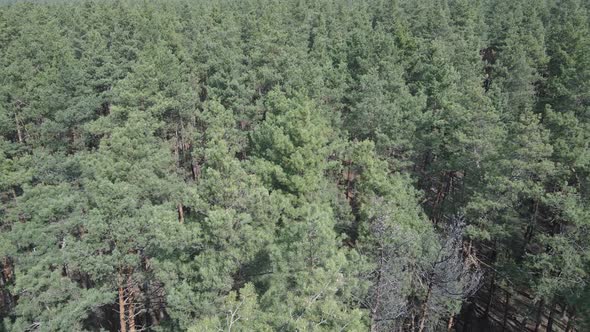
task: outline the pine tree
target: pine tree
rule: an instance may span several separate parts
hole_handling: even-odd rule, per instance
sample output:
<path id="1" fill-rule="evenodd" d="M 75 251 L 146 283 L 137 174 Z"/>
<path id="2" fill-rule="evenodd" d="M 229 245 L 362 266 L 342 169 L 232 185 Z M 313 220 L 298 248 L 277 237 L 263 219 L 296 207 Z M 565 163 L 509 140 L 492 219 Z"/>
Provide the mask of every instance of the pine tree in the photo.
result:
<path id="1" fill-rule="evenodd" d="M 330 185 L 323 178 L 330 152 L 330 130 L 321 111 L 312 109 L 312 103 L 300 97 L 289 99 L 274 90 L 266 101 L 267 112 L 265 121 L 252 135 L 252 167 L 272 193 L 274 204 L 281 212 L 277 220 L 276 239 L 270 249 L 269 256 L 272 273 L 261 280 L 268 284 L 266 292 L 260 298 L 262 309 L 275 315 L 274 328 L 331 330 L 346 327 L 359 328 L 361 312 L 344 306 L 346 283 L 349 276 L 345 272 L 349 269 L 345 251 L 339 244 L 341 237 L 335 230 L 334 212 L 326 198 Z"/>

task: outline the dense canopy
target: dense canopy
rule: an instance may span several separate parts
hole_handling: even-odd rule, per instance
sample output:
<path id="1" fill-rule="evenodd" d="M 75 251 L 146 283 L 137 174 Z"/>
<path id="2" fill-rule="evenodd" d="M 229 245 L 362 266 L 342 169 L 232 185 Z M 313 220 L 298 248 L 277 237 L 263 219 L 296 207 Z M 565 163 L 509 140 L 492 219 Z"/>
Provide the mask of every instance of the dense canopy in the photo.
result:
<path id="1" fill-rule="evenodd" d="M 165 0 L 48 1 L 0 1 L 0 331 L 414 331 L 577 331 L 590 330 L 590 0 Z"/>

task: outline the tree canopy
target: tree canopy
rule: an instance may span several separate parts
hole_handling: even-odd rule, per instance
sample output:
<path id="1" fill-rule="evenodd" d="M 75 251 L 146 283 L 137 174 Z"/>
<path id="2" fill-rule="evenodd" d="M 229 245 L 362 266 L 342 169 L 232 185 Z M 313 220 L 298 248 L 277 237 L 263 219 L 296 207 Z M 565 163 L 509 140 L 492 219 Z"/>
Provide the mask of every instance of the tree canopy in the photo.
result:
<path id="1" fill-rule="evenodd" d="M 0 331 L 452 331 L 508 330 L 519 331 L 582 331 L 590 328 L 590 4 L 583 0 L 216 0 L 212 1 L 66 0 L 25 1 L 9 0 L 0 3 Z"/>

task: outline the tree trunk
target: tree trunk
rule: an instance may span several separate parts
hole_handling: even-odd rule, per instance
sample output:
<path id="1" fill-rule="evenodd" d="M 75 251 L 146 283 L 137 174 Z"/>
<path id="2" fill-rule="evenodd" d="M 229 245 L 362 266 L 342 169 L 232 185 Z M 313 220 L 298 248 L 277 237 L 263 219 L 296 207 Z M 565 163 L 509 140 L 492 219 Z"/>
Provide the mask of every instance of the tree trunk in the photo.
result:
<path id="1" fill-rule="evenodd" d="M 177 208 L 178 206 L 178 213 L 179 221 L 182 225 L 184 222 L 184 212 L 183 207 L 181 203 L 178 203 Z"/>
<path id="2" fill-rule="evenodd" d="M 544 305 L 544 299 L 541 299 L 540 303 L 539 304 L 538 310 L 537 312 L 536 323 L 534 331 L 537 332 L 539 331 L 539 328 L 542 322 L 542 313 Z"/>
<path id="3" fill-rule="evenodd" d="M 484 313 L 484 316 L 486 319 L 489 318 L 489 314 L 491 306 L 493 301 L 495 289 L 495 276 L 496 278 L 495 270 L 492 274 L 488 299 Z"/>
<path id="4" fill-rule="evenodd" d="M 2 260 L 2 279 L 7 283 L 11 280 L 13 275 L 11 267 L 12 263 L 8 256 L 4 256 Z"/>
<path id="5" fill-rule="evenodd" d="M 445 182 L 444 181 L 440 183 L 440 186 L 437 191 L 437 194 L 432 206 L 432 220 L 435 226 L 436 225 L 438 224 L 438 216 L 439 206 L 444 200 Z"/>
<path id="6" fill-rule="evenodd" d="M 432 286 L 431 282 L 428 286 L 428 289 L 426 297 L 422 307 L 422 313 L 419 326 L 419 332 L 423 332 L 425 327 L 427 315 L 428 313 L 428 302 L 431 295 L 432 290 Z"/>
<path id="7" fill-rule="evenodd" d="M 129 300 L 128 312 L 129 328 L 129 332 L 136 332 L 135 319 L 134 296 L 130 295 Z"/>
<path id="8" fill-rule="evenodd" d="M 21 130 L 19 122 L 16 111 L 15 114 L 15 120 L 17 132 L 17 135 L 19 143 L 23 143 L 22 131 Z"/>
<path id="9" fill-rule="evenodd" d="M 182 167 L 180 154 L 181 144 L 179 135 L 178 124 L 175 131 L 175 138 L 174 151 L 176 162 L 176 166 L 178 172 Z M 179 222 L 182 224 L 184 221 L 184 214 L 183 207 L 181 203 L 178 203 L 177 205 Z"/>
<path id="10" fill-rule="evenodd" d="M 553 304 L 550 311 L 547 325 L 546 332 L 552 332 L 553 322 L 554 324 L 554 318 L 553 318 L 556 307 L 556 304 Z"/>
<path id="11" fill-rule="evenodd" d="M 178 132 L 178 127 L 177 125 L 175 132 L 174 154 L 175 155 L 176 165 L 177 169 L 180 169 L 181 165 L 180 154 L 180 144 L 181 144 Z"/>
<path id="12" fill-rule="evenodd" d="M 376 290 L 375 301 L 371 309 L 371 314 L 370 331 L 372 332 L 376 331 L 376 319 L 378 308 L 380 303 L 381 291 L 381 285 L 382 273 L 384 262 L 384 253 L 382 245 L 380 251 L 380 262 L 376 284 Z"/>
<path id="13" fill-rule="evenodd" d="M 529 222 L 529 224 L 526 229 L 526 231 L 524 237 L 525 237 L 522 252 L 524 257 L 528 246 L 533 236 L 537 218 L 538 218 L 538 213 L 539 203 L 536 199 L 533 205 L 533 213 Z"/>
<path id="14" fill-rule="evenodd" d="M 135 319 L 135 287 L 131 274 L 130 274 L 127 279 L 127 291 L 128 313 L 128 317 L 127 317 L 129 328 L 129 332 L 136 332 Z"/>
<path id="15" fill-rule="evenodd" d="M 119 274 L 118 279 L 118 286 L 119 308 L 119 314 L 120 328 L 120 332 L 127 332 L 127 329 L 125 315 L 125 294 L 123 286 L 123 278 L 121 274 Z"/>
<path id="16" fill-rule="evenodd" d="M 149 320 L 152 316 L 151 303 L 151 296 L 152 298 L 151 290 L 149 282 L 144 282 L 143 288 L 145 294 L 144 301 L 143 305 L 146 311 L 143 315 L 142 320 L 143 326 L 148 326 L 149 324 Z"/>
<path id="17" fill-rule="evenodd" d="M 352 176 L 351 169 L 352 161 L 348 161 L 347 163 L 348 165 L 346 179 L 346 193 L 345 193 L 347 201 L 350 203 L 352 198 L 352 180 L 351 182 Z"/>
<path id="18" fill-rule="evenodd" d="M 505 300 L 505 305 L 503 319 L 502 327 L 502 331 L 505 331 L 506 329 L 507 322 L 508 318 L 509 307 L 510 297 L 510 293 L 507 291 L 505 291 L 506 295 Z"/>
<path id="19" fill-rule="evenodd" d="M 454 174 L 453 176 L 453 172 L 444 172 L 443 176 L 439 191 L 437 194 L 437 197 L 433 205 L 433 209 L 432 214 L 433 222 L 436 226 L 442 218 L 443 211 L 442 209 L 444 204 L 452 189 L 452 185 Z"/>
<path id="20" fill-rule="evenodd" d="M 13 187 L 12 190 L 12 194 L 15 205 L 16 204 L 18 203 L 18 195 L 17 195 L 15 187 Z"/>
<path id="21" fill-rule="evenodd" d="M 568 316 L 568 319 L 567 324 L 565 330 L 565 332 L 569 332 L 574 330 L 575 318 L 575 312 L 573 308 L 572 311 L 571 316 Z"/>
<path id="22" fill-rule="evenodd" d="M 9 312 L 13 306 L 13 297 L 8 288 L 8 284 L 11 280 L 13 276 L 11 267 L 12 263 L 10 259 L 5 256 L 2 260 L 2 265 L 1 263 L 2 270 L 0 274 L 0 316 Z"/>
<path id="23" fill-rule="evenodd" d="M 448 322 L 447 327 L 447 331 L 450 332 L 451 332 L 454 325 L 454 315 L 451 315 L 451 316 Z"/>
<path id="24" fill-rule="evenodd" d="M 200 169 L 200 165 L 198 161 L 194 159 L 194 156 L 192 159 L 192 168 L 193 178 L 196 182 L 199 179 L 201 171 Z"/>

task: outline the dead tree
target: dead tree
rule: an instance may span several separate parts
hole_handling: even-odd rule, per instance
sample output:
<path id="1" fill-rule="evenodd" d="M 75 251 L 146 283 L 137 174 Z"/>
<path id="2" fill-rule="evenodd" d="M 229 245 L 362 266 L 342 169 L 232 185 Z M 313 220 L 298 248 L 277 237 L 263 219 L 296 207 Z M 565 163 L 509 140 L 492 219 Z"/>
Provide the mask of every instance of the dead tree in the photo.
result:
<path id="1" fill-rule="evenodd" d="M 369 229 L 372 242 L 368 249 L 375 265 L 366 278 L 372 283 L 363 304 L 369 309 L 370 317 L 370 331 L 392 331 L 403 330 L 403 323 L 410 312 L 411 302 L 407 295 L 414 275 L 414 258 L 410 250 L 410 243 L 419 241 L 416 234 L 405 229 L 394 221 L 389 214 L 387 203 L 381 198 L 373 200 L 372 206 L 378 206 L 376 215 L 371 218 Z"/>
<path id="2" fill-rule="evenodd" d="M 439 322 L 440 318 L 454 315 L 457 307 L 466 299 L 475 293 L 480 286 L 483 273 L 470 247 L 465 247 L 463 241 L 465 223 L 462 217 L 452 217 L 440 239 L 434 259 L 421 274 L 421 280 L 425 289 L 425 293 L 419 315 L 418 332 L 426 330 L 427 325 Z"/>

